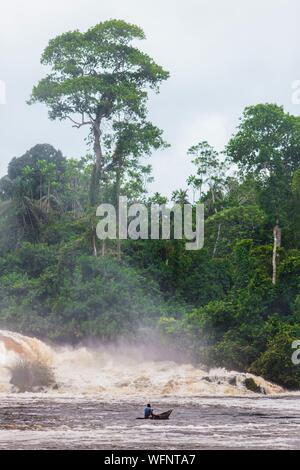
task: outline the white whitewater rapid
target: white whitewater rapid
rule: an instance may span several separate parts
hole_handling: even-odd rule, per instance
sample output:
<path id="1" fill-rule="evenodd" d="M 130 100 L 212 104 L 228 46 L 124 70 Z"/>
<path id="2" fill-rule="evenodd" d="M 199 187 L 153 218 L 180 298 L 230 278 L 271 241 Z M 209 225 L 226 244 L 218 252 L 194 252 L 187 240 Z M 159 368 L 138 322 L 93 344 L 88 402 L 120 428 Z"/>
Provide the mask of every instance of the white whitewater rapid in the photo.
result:
<path id="1" fill-rule="evenodd" d="M 190 364 L 179 364 L 174 361 L 156 360 L 151 360 L 142 348 L 121 344 L 113 346 L 82 347 L 74 348 L 68 346 L 62 347 L 51 347 L 35 338 L 31 338 L 9 331 L 0 330 L 0 392 L 9 393 L 14 390 L 10 382 L 10 367 L 20 360 L 43 362 L 53 368 L 58 388 L 54 390 L 47 390 L 48 394 L 73 395 L 87 395 L 98 396 L 104 399 L 125 399 L 142 397 L 143 401 L 157 397 L 233 396 L 255 395 L 245 387 L 244 380 L 251 377 L 266 395 L 273 395 L 283 393 L 283 389 L 256 376 L 218 369 L 207 371 Z"/>

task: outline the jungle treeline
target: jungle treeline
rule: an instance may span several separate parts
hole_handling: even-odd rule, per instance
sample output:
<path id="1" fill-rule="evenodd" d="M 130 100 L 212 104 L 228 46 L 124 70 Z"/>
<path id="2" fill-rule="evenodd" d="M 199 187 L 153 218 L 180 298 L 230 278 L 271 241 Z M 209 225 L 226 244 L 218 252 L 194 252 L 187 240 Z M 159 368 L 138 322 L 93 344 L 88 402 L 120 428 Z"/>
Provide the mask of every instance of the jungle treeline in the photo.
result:
<path id="1" fill-rule="evenodd" d="M 29 105 L 40 101 L 48 107 L 50 119 L 69 121 L 75 129 L 85 127 L 89 146 L 86 155 L 74 159 L 49 144 L 38 144 L 10 161 L 6 175 L 0 181 L 0 327 L 52 340 L 76 343 L 86 338 L 113 340 L 121 336 L 134 338 L 138 329 L 144 327 L 155 329 L 162 340 L 167 337 L 193 359 L 210 367 L 220 366 L 241 371 L 250 371 L 289 388 L 300 388 L 300 367 L 292 363 L 292 343 L 300 337 L 300 118 L 287 113 L 279 104 L 267 103 L 247 107 L 225 148 L 219 153 L 200 135 L 192 142 L 187 142 L 187 150 L 182 162 L 192 162 L 194 170 L 183 188 L 174 188 L 171 199 L 162 193 L 149 194 L 149 185 L 153 180 L 150 162 L 152 152 L 170 145 L 163 137 L 163 131 L 149 121 L 148 110 L 149 91 L 159 92 L 162 83 L 168 81 L 169 73 L 135 45 L 145 39 L 144 32 L 136 26 L 117 19 L 98 24 L 84 33 L 73 31 L 51 39 L 42 56 L 42 63 L 48 66 L 49 73 L 33 87 Z M 202 250 L 186 251 L 185 240 L 119 240 L 103 242 L 96 237 L 96 207 L 102 202 L 118 205 L 119 195 L 127 196 L 129 203 L 160 204 L 205 204 L 205 241 Z"/>

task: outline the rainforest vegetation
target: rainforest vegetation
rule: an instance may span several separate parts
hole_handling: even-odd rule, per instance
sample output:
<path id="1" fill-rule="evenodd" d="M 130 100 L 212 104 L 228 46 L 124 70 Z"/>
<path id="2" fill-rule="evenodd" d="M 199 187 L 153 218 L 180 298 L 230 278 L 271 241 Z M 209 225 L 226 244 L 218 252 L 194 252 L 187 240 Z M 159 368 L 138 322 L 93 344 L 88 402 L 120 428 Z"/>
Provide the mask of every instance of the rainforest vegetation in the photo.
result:
<path id="1" fill-rule="evenodd" d="M 212 366 L 220 366 L 241 371 L 249 371 L 290 388 L 300 388 L 300 367 L 292 364 L 292 342 L 300 338 L 300 118 L 287 113 L 279 104 L 267 103 L 247 107 L 226 147 L 219 153 L 200 135 L 192 142 L 187 142 L 186 162 L 192 161 L 194 170 L 183 188 L 175 188 L 170 200 L 163 194 L 147 192 L 152 178 L 150 159 L 152 152 L 168 145 L 161 130 L 148 118 L 149 91 L 157 92 L 170 74 L 135 45 L 146 38 L 140 27 L 116 20 L 111 20 L 97 25 L 86 32 L 68 32 L 50 41 L 42 56 L 42 64 L 47 66 L 48 74 L 33 87 L 29 104 L 45 103 L 51 120 L 67 120 L 73 128 L 85 128 L 88 141 L 88 153 L 80 158 L 72 158 L 49 144 L 39 143 L 19 156 L 12 156 L 7 172 L 0 182 L 0 327 L 57 341 L 77 342 L 85 338 L 115 339 L 120 336 L 134 337 L 138 328 L 147 327 L 157 330 L 157 334 L 170 339 L 194 360 Z M 101 202 L 116 204 L 120 195 L 127 196 L 130 202 L 181 204 L 205 204 L 205 244 L 200 251 L 186 251 L 184 240 L 121 240 L 103 242 L 96 237 L 96 207 Z"/>

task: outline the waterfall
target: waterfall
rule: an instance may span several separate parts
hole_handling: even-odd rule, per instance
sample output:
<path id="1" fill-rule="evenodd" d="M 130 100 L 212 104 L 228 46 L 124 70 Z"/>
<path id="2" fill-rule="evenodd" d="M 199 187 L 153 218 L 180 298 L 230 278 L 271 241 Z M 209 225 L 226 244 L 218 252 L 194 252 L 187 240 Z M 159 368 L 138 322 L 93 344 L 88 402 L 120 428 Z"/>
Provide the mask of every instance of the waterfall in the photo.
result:
<path id="1" fill-rule="evenodd" d="M 0 391 L 11 391 L 9 368 L 17 361 L 42 362 L 53 368 L 58 387 L 57 391 L 49 390 L 48 393 L 56 393 L 73 395 L 80 394 L 88 394 L 100 396 L 106 398 L 140 397 L 144 401 L 150 400 L 154 397 L 217 396 L 234 396 L 252 394 L 246 386 L 246 379 L 252 378 L 260 389 L 261 393 L 270 394 L 282 393 L 284 391 L 279 387 L 251 374 L 240 373 L 223 369 L 214 369 L 208 372 L 203 369 L 192 364 L 181 364 L 175 361 L 159 359 L 151 359 L 151 352 L 138 345 L 130 345 L 122 342 L 118 344 L 74 347 L 69 346 L 51 347 L 36 338 L 30 338 L 14 332 L 0 330 Z"/>

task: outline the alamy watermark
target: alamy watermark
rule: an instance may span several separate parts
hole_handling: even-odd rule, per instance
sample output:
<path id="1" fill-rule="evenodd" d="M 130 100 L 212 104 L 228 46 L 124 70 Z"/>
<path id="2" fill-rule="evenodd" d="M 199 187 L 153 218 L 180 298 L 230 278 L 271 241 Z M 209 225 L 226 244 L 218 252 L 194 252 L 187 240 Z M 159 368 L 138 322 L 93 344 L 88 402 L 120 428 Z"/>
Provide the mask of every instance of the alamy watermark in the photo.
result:
<path id="1" fill-rule="evenodd" d="M 133 240 L 145 240 L 150 239 L 155 240 L 186 239 L 185 250 L 198 250 L 204 247 L 204 204 L 193 206 L 189 204 L 180 205 L 176 204 L 171 208 L 166 207 L 165 205 L 151 204 L 150 207 L 141 203 L 128 204 L 127 197 L 120 197 L 118 210 L 111 204 L 102 204 L 97 208 L 96 215 L 101 218 L 96 228 L 97 237 L 101 240 L 109 239 L 114 240 L 118 239 L 125 240 L 129 238 Z"/>
<path id="2" fill-rule="evenodd" d="M 2 105 L 6 104 L 6 85 L 4 81 L 2 80 L 0 80 L 0 105 Z"/>
<path id="3" fill-rule="evenodd" d="M 300 363 L 300 340 L 295 340 L 292 344 L 292 349 L 295 349 L 294 353 L 292 355 L 292 363 L 295 365 L 299 365 Z"/>
<path id="4" fill-rule="evenodd" d="M 299 105 L 300 103 L 300 80 L 294 80 L 291 85 L 292 91 L 291 100 L 292 104 L 297 105 Z"/>

